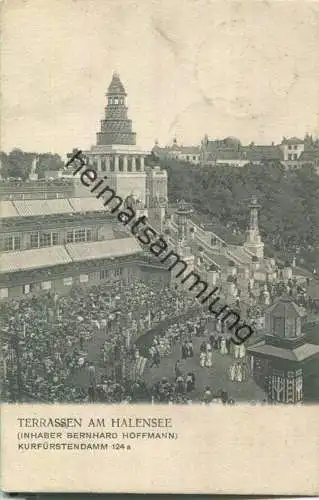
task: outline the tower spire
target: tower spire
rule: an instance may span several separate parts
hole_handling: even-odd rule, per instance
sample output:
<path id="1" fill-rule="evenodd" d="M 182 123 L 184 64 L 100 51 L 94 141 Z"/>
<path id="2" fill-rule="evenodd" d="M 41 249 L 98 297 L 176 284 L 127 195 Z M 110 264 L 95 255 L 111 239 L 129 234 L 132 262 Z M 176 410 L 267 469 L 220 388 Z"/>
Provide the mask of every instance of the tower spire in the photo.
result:
<path id="1" fill-rule="evenodd" d="M 118 73 L 114 71 L 111 81 L 106 93 L 107 101 L 107 105 L 105 109 L 105 118 L 101 122 L 101 130 L 97 135 L 97 145 L 136 145 L 136 135 L 132 130 L 132 121 L 128 118 L 127 113 L 126 99 L 127 93 Z"/>

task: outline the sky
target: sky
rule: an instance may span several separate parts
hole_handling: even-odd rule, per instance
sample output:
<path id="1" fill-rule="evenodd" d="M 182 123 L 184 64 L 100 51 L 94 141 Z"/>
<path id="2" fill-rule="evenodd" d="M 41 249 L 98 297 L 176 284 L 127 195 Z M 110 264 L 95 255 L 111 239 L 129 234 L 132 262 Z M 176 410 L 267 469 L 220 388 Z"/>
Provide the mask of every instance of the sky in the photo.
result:
<path id="1" fill-rule="evenodd" d="M 137 144 L 144 148 L 151 148 L 157 139 L 162 146 L 171 143 L 175 136 L 180 144 L 189 145 L 198 144 L 206 133 L 210 138 L 237 137 L 245 144 L 253 141 L 260 144 L 280 142 L 283 136 L 303 136 L 307 132 L 319 137 L 319 1 L 288 0 L 275 2 L 247 0 L 241 2 L 196 0 L 4 0 L 2 4 L 1 95 L 1 150 L 8 151 L 15 147 L 30 151 L 65 154 L 74 148 L 87 149 L 95 143 L 106 102 L 105 94 L 114 70 L 118 72 L 128 94 L 129 118 L 133 119 L 133 129 L 137 134 Z"/>

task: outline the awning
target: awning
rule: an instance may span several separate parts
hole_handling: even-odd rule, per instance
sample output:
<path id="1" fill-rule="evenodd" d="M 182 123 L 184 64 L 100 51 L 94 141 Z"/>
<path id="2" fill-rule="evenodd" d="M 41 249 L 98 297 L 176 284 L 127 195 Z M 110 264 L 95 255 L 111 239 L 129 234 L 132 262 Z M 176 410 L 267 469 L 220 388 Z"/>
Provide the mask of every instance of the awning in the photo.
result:
<path id="1" fill-rule="evenodd" d="M 74 211 L 67 199 L 61 199 L 54 199 L 32 200 L 20 200 L 12 201 L 17 210 L 20 216 L 25 217 L 60 214 L 65 213 L 73 213 Z"/>
<path id="2" fill-rule="evenodd" d="M 7 201 L 4 200 L 0 201 L 0 217 L 2 218 L 17 217 L 20 215 L 19 214 L 14 205 L 12 201 Z"/>
<path id="3" fill-rule="evenodd" d="M 72 262 L 72 261 L 64 246 L 55 246 L 43 248 L 12 252 L 5 252 L 0 255 L 0 270 L 2 273 L 9 272 L 13 272 L 21 270 L 38 269 L 36 268 L 50 267 L 61 264 L 66 264 Z"/>
<path id="4" fill-rule="evenodd" d="M 92 196 L 93 197 L 89 197 L 83 198 L 85 197 L 77 198 L 69 198 L 69 202 L 70 204 L 73 208 L 75 212 L 87 212 L 106 211 L 105 207 L 103 205 L 103 200 L 97 199 L 96 198 Z"/>
<path id="5" fill-rule="evenodd" d="M 135 238 L 129 237 L 131 238 L 121 238 L 110 240 L 86 243 L 75 243 L 66 245 L 67 251 L 75 262 L 98 259 L 108 258 L 112 258 L 136 254 L 142 251 L 140 246 Z"/>

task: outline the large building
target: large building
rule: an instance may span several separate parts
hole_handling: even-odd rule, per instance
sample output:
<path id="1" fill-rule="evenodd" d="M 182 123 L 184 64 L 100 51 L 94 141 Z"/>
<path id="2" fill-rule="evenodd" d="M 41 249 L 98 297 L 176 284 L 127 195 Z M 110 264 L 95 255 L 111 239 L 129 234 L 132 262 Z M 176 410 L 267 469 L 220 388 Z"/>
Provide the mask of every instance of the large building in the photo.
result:
<path id="1" fill-rule="evenodd" d="M 178 139 L 174 138 L 171 146 L 161 147 L 160 148 L 158 142 L 156 142 L 152 150 L 153 154 L 160 159 L 174 159 L 192 164 L 197 165 L 201 163 L 201 150 L 200 146 L 185 146 L 178 144 L 177 140 Z"/>
<path id="2" fill-rule="evenodd" d="M 139 277 L 147 280 L 150 273 L 154 279 L 156 272 L 159 280 L 169 280 L 170 276 L 155 258 L 145 254 L 137 241 L 112 214 L 106 211 L 101 200 L 95 198 L 71 172 L 60 179 L 48 182 L 32 180 L 28 182 L 2 182 L 0 188 L 0 203 L 1 231 L 0 244 L 1 260 L 0 299 L 6 299 L 47 291 L 61 294 L 68 293 L 72 285 L 89 286 L 103 282 L 114 283 L 117 279 L 126 282 Z M 132 130 L 132 123 L 128 118 L 125 102 L 126 92 L 118 76 L 115 72 L 107 92 L 107 103 L 105 117 L 101 124 L 101 130 L 97 135 L 97 144 L 86 153 L 90 163 L 94 165 L 101 177 L 107 174 L 110 184 L 118 195 L 131 202 L 144 213 L 149 215 L 151 221 L 161 231 L 167 203 L 167 174 L 158 167 L 144 167 L 144 160 L 148 153 L 135 145 L 136 135 Z"/>
<path id="3" fill-rule="evenodd" d="M 123 231 L 122 225 L 111 215 L 106 212 L 100 201 L 93 198 L 79 198 L 13 200 L 0 202 L 1 220 L 1 260 L 0 299 L 12 298 L 49 291 L 60 294 L 68 293 L 72 285 L 94 285 L 103 282 L 113 283 L 117 280 L 127 282 L 143 276 L 150 270 L 158 269 L 164 280 L 168 279 L 165 270 L 161 270 L 157 262 L 154 263 L 154 269 L 143 253 L 136 239 Z"/>
<path id="4" fill-rule="evenodd" d="M 307 164 L 314 166 L 319 172 L 319 140 L 313 140 L 311 136 L 306 135 L 304 139 L 299 139 L 295 137 L 288 138 L 284 137 L 280 144 L 257 145 L 253 141 L 248 145 L 242 145 L 240 141 L 234 137 L 227 137 L 223 139 L 218 139 L 212 140 L 205 134 L 200 146 L 180 146 L 175 138 L 170 146 L 161 147 L 156 143 L 152 151 L 155 157 L 162 159 L 174 159 L 186 163 L 205 166 L 215 166 L 222 165 L 238 167 L 243 167 L 249 164 L 257 165 L 272 162 L 280 162 L 287 168 L 299 168 Z"/>

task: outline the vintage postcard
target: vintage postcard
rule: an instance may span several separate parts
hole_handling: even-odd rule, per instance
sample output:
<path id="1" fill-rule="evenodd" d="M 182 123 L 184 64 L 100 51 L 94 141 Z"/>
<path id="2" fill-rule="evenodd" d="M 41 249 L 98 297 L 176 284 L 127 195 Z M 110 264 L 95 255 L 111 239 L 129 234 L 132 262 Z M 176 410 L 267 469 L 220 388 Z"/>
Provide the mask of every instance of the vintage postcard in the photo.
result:
<path id="1" fill-rule="evenodd" d="M 102 0 L 5 0 L 1 4 L 1 68 L 0 237 L 1 393 L 1 488 L 4 493 L 98 492 L 313 495 L 319 492 L 319 56 L 319 3 L 314 1 Z"/>

